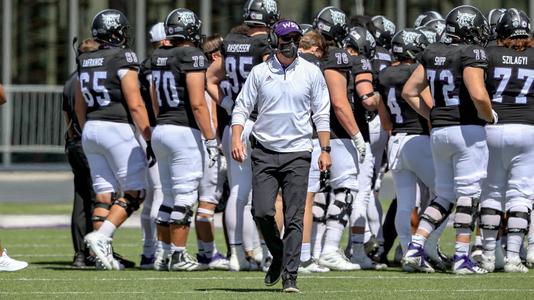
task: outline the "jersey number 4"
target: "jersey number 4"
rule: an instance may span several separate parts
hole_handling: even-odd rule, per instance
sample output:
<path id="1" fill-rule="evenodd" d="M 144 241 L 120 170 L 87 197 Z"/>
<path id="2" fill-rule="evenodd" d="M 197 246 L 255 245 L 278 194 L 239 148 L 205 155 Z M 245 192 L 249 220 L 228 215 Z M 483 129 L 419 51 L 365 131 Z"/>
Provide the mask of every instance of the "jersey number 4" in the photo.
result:
<path id="1" fill-rule="evenodd" d="M 105 81 L 107 77 L 107 71 L 97 71 L 95 72 L 84 72 L 80 73 L 79 78 L 81 89 L 82 94 L 88 107 L 92 107 L 95 106 L 95 99 L 99 106 L 102 107 L 109 105 L 111 101 L 110 97 L 109 92 L 106 88 L 102 83 L 102 81 Z"/>
<path id="2" fill-rule="evenodd" d="M 534 81 L 534 70 L 529 69 L 519 68 L 517 71 L 517 79 L 525 81 L 523 86 L 519 95 L 515 97 L 515 104 L 527 104 L 527 98 L 526 96 L 529 92 L 532 85 Z M 513 68 L 496 67 L 494 71 L 494 79 L 500 79 L 500 82 L 496 92 L 493 96 L 492 101 L 500 103 L 504 100 L 503 99 L 502 94 L 506 89 L 509 82 L 512 76 Z"/>
<path id="3" fill-rule="evenodd" d="M 391 114 L 395 116 L 395 123 L 400 124 L 402 124 L 404 120 L 403 119 L 402 112 L 400 107 L 397 102 L 396 96 L 396 92 L 395 87 L 391 87 L 389 90 L 388 94 L 387 103 L 390 110 Z"/>

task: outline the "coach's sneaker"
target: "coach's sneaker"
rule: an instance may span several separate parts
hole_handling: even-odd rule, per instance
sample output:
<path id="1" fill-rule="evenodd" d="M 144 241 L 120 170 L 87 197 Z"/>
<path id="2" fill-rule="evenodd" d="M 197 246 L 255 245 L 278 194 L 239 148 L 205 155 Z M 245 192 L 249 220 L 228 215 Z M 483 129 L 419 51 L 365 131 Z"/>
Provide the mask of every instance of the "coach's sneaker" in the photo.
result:
<path id="1" fill-rule="evenodd" d="M 229 269 L 231 271 L 247 271 L 251 269 L 251 263 L 247 258 L 243 249 L 242 245 L 231 245 L 230 248 Z"/>
<path id="2" fill-rule="evenodd" d="M 154 270 L 159 271 L 167 271 L 170 259 L 170 257 L 171 253 L 169 249 L 165 249 L 158 247 L 155 252 L 154 266 Z"/>
<path id="3" fill-rule="evenodd" d="M 312 258 L 309 259 L 309 260 L 305 262 L 301 262 L 299 268 L 298 267 L 298 272 L 303 274 L 318 273 L 325 273 L 330 271 L 330 269 L 326 267 L 320 265 Z"/>
<path id="4" fill-rule="evenodd" d="M 205 255 L 197 254 L 197 261 L 201 264 L 205 265 L 208 268 L 212 270 L 228 270 L 229 268 L 229 262 L 227 258 L 217 251 L 211 258 L 209 258 Z"/>
<path id="5" fill-rule="evenodd" d="M 528 268 L 524 265 L 522 263 L 520 258 L 518 257 L 515 257 L 511 258 L 506 258 L 504 267 L 504 271 L 508 273 L 526 273 L 528 272 Z"/>
<path id="6" fill-rule="evenodd" d="M 112 270 L 116 269 L 118 262 L 114 259 L 113 255 L 112 244 L 112 239 L 105 236 L 97 231 L 93 231 L 85 236 L 84 240 L 87 245 L 96 258 L 96 262 L 97 266 L 102 268 L 106 270 Z"/>
<path id="7" fill-rule="evenodd" d="M 145 270 L 154 269 L 155 256 L 147 257 L 145 255 L 141 255 L 140 268 Z"/>
<path id="8" fill-rule="evenodd" d="M 17 271 L 26 268 L 28 265 L 28 263 L 23 261 L 19 261 L 11 258 L 8 256 L 6 248 L 5 250 L 4 248 L 2 254 L 0 257 L 0 272 L 5 272 L 3 271 L 10 272 Z"/>
<path id="9" fill-rule="evenodd" d="M 358 264 L 362 270 L 382 270 L 387 269 L 387 264 L 377 263 L 367 256 L 365 255 L 353 255 L 351 259 L 351 263 L 356 264 Z"/>
<path id="10" fill-rule="evenodd" d="M 426 259 L 426 255 L 422 246 L 414 243 L 410 243 L 406 252 L 401 261 L 403 266 L 410 267 L 420 272 L 433 273 L 435 272 L 434 268 L 430 265 Z"/>
<path id="11" fill-rule="evenodd" d="M 337 251 L 333 251 L 328 253 L 322 253 L 319 259 L 319 264 L 332 270 L 341 271 L 348 271 L 359 270 L 361 269 L 360 265 L 351 263 L 349 259 L 346 257 L 342 251 L 338 249 Z"/>
<path id="12" fill-rule="evenodd" d="M 201 264 L 188 254 L 186 250 L 181 251 L 175 251 L 172 255 L 168 267 L 169 271 L 196 271 L 207 270 L 209 266 Z"/>
<path id="13" fill-rule="evenodd" d="M 470 258 L 467 254 L 465 254 L 460 256 L 454 255 L 453 260 L 453 272 L 454 274 L 463 275 L 480 274 L 484 274 L 488 273 L 488 271 L 476 265 Z"/>

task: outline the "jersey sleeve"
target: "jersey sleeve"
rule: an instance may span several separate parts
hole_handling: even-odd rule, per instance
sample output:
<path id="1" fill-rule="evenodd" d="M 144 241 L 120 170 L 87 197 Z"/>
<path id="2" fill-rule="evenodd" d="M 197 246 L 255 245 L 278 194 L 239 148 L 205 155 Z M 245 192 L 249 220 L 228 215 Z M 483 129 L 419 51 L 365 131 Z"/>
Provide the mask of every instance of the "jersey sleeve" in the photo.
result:
<path id="1" fill-rule="evenodd" d="M 480 68 L 487 69 L 488 65 L 488 61 L 487 56 L 485 51 L 482 47 L 474 45 L 470 45 L 462 49 L 461 58 L 462 66 L 463 68 L 470 67 Z"/>
<path id="2" fill-rule="evenodd" d="M 364 73 L 372 73 L 372 66 L 370 60 L 362 56 L 356 56 L 358 57 L 353 57 L 352 62 L 352 72 L 355 76 L 356 75 Z"/>
<path id="3" fill-rule="evenodd" d="M 177 59 L 179 63 L 180 70 L 187 72 L 201 71 L 205 71 L 208 66 L 208 62 L 205 56 L 200 49 L 192 47 L 182 47 L 178 55 Z"/>
<path id="4" fill-rule="evenodd" d="M 330 48 L 327 56 L 323 62 L 323 70 L 331 69 L 347 71 L 352 69 L 351 61 L 349 55 L 345 50 L 338 48 Z"/>
<path id="5" fill-rule="evenodd" d="M 263 58 L 266 54 L 267 55 L 271 53 L 271 48 L 269 44 L 269 40 L 267 37 L 263 37 L 263 36 L 256 39 L 256 48 L 255 52 L 261 57 Z"/>
<path id="6" fill-rule="evenodd" d="M 139 67 L 140 68 L 138 59 L 136 53 L 129 49 L 121 49 L 121 51 L 118 51 L 113 58 L 112 62 L 114 66 L 117 70 L 124 69 L 133 69 L 137 71 L 139 71 Z"/>

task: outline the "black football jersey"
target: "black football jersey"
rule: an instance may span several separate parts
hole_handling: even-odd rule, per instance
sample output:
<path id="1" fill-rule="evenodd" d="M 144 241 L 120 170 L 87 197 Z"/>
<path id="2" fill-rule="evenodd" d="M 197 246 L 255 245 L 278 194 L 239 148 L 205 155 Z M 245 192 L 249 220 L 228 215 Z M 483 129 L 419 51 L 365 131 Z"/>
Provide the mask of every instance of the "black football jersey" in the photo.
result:
<path id="1" fill-rule="evenodd" d="M 81 135 L 81 127 L 79 124 L 75 111 L 75 89 L 77 85 L 77 72 L 73 72 L 69 77 L 69 79 L 65 82 L 63 91 L 62 100 L 62 109 L 69 117 L 72 122 L 70 126 L 72 126 L 75 136 L 74 138 L 79 138 Z"/>
<path id="2" fill-rule="evenodd" d="M 229 96 L 235 101 L 253 67 L 263 62 L 263 57 L 271 52 L 268 35 L 262 34 L 251 36 L 235 33 L 229 33 L 224 40 L 221 51 L 224 58 L 226 76 L 226 80 L 220 85 L 225 96 Z M 256 121 L 257 115 L 257 110 L 256 107 L 248 118 Z"/>
<path id="3" fill-rule="evenodd" d="M 159 113 L 157 117 L 157 124 L 167 124 L 197 128 L 198 127 L 191 108 L 189 96 L 186 83 L 186 73 L 191 72 L 205 71 L 208 67 L 208 63 L 206 58 L 200 49 L 193 47 L 184 46 L 186 47 L 168 47 L 157 49 L 151 57 L 152 79 L 155 86 L 159 107 Z"/>
<path id="4" fill-rule="evenodd" d="M 486 81 L 486 85 L 489 95 L 492 100 L 493 109 L 498 113 L 499 124 L 513 123 L 528 124 L 534 125 L 534 91 L 533 87 L 534 77 L 534 48 L 527 48 L 523 53 L 506 47 L 493 46 L 487 48 L 488 62 L 489 60 Z"/>
<path id="5" fill-rule="evenodd" d="M 350 55 L 344 49 L 333 47 L 329 47 L 326 55 L 322 62 L 322 70 L 336 70 L 342 73 L 347 79 L 347 86 L 350 81 L 350 75 L 352 68 L 352 64 L 350 59 Z M 339 121 L 338 121 L 334 111 L 333 106 L 331 106 L 330 115 L 330 124 L 331 138 L 347 139 L 351 138 L 349 132 L 348 134 Z M 347 88 L 347 93 L 348 91 L 348 85 Z"/>
<path id="6" fill-rule="evenodd" d="M 299 56 L 307 61 L 312 63 L 319 67 L 320 68 L 322 68 L 321 60 L 318 57 L 311 53 L 299 53 Z"/>
<path id="7" fill-rule="evenodd" d="M 366 57 L 359 55 L 357 56 L 350 56 L 352 66 L 350 74 L 351 74 L 350 79 L 348 85 L 349 96 L 349 100 L 352 101 L 353 110 L 356 122 L 362 134 L 365 141 L 368 142 L 370 141 L 369 130 L 369 126 L 367 120 L 367 113 L 366 109 L 363 105 L 360 98 L 357 93 L 355 83 L 356 76 L 360 74 L 373 72 L 372 68 L 371 63 Z"/>
<path id="8" fill-rule="evenodd" d="M 485 51 L 482 47 L 475 45 L 463 45 L 435 43 L 426 48 L 421 58 L 421 62 L 424 67 L 434 101 L 434 106 L 430 113 L 432 127 L 439 127 L 461 125 L 485 125 L 484 121 L 478 117 L 477 111 L 466 87 L 463 80 L 463 70 L 467 67 L 471 67 L 487 69 L 487 59 Z"/>
<path id="9" fill-rule="evenodd" d="M 129 112 L 121 87 L 121 80 L 118 73 L 122 69 L 133 69 L 137 71 L 139 67 L 137 56 L 132 50 L 121 48 L 102 48 L 96 51 L 83 53 L 78 59 L 78 76 L 81 88 L 82 94 L 87 105 L 87 120 L 100 120 L 126 123 L 132 121 Z"/>
<path id="10" fill-rule="evenodd" d="M 388 67 L 391 66 L 392 62 L 392 56 L 389 50 L 380 46 L 376 46 L 375 55 L 373 59 L 371 61 L 374 74 L 375 78 L 378 76 L 379 72 Z"/>
<path id="11" fill-rule="evenodd" d="M 419 64 L 400 64 L 402 65 L 391 66 L 381 71 L 378 76 L 378 91 L 386 104 L 386 108 L 390 116 L 393 126 L 392 133 L 423 134 L 428 135 L 429 131 L 426 119 L 419 115 L 401 96 L 403 87 Z"/>
<path id="12" fill-rule="evenodd" d="M 264 55 L 269 54 L 270 50 L 267 33 L 254 36 L 250 36 L 242 34 L 230 33 L 225 37 L 221 51 L 224 58 L 225 67 L 228 83 L 223 90 L 224 94 L 230 97 L 235 100 L 253 67 L 263 62 Z"/>
<path id="13" fill-rule="evenodd" d="M 156 127 L 156 119 L 152 105 L 150 94 L 150 86 L 149 77 L 151 77 L 151 60 L 149 56 L 140 64 L 139 78 L 141 94 L 147 110 L 149 121 L 151 127 Z"/>

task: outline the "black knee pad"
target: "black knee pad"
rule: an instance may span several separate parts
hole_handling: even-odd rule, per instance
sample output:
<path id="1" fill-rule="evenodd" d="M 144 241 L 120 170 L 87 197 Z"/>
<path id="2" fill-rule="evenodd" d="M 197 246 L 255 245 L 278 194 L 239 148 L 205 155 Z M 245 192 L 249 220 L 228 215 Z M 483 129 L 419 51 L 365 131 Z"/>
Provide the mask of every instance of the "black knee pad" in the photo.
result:
<path id="1" fill-rule="evenodd" d="M 421 216 L 421 219 L 423 219 L 432 224 L 435 228 L 439 227 L 450 214 L 452 210 L 452 205 L 448 208 L 443 207 L 440 203 L 434 201 L 435 199 L 430 203 L 429 207 L 431 207 L 435 209 L 440 212 L 441 218 L 442 219 L 438 219 L 426 213 L 426 208 L 425 211 Z"/>
<path id="2" fill-rule="evenodd" d="M 480 211 L 481 219 L 480 223 L 480 227 L 481 229 L 494 230 L 498 230 L 501 226 L 502 222 L 503 212 L 502 212 L 498 210 L 486 207 L 482 207 Z M 487 222 L 483 222 L 482 219 L 487 216 L 490 217 L 496 217 L 500 218 L 498 223 L 497 223 L 495 218 L 495 221 L 492 225 Z M 490 221 L 494 221 L 491 218 Z"/>
<path id="3" fill-rule="evenodd" d="M 338 207 L 340 212 L 334 215 L 328 215 L 327 218 L 329 220 L 333 220 L 337 221 L 344 226 L 347 225 L 352 205 L 352 195 L 349 189 L 341 188 L 343 189 L 337 189 L 333 191 L 335 195 L 342 193 L 346 194 L 345 195 L 344 201 L 342 201 L 335 199 L 332 204 Z"/>
<path id="4" fill-rule="evenodd" d="M 135 196 L 128 194 L 125 193 L 123 197 L 124 201 L 116 200 L 113 203 L 113 205 L 117 205 L 123 208 L 126 212 L 129 218 L 133 212 L 134 212 L 138 210 L 144 199 L 146 195 L 146 194 L 145 190 L 139 190 L 141 191 L 137 191 L 137 195 Z"/>
<path id="5" fill-rule="evenodd" d="M 529 208 L 528 212 L 514 211 L 508 211 L 507 213 L 508 217 L 508 221 L 507 232 L 510 233 L 520 233 L 527 234 L 530 223 L 530 217 L 531 211 Z M 513 226 L 509 220 L 513 218 L 522 219 L 526 221 L 526 226 Z"/>
<path id="6" fill-rule="evenodd" d="M 314 201 L 313 206 L 318 207 L 323 210 L 324 214 L 320 217 L 313 215 L 313 222 L 320 223 L 326 223 L 327 208 L 327 204 L 319 203 L 315 202 Z"/>
<path id="7" fill-rule="evenodd" d="M 478 206 L 479 202 L 477 198 L 465 197 L 458 197 L 455 213 L 455 221 L 453 225 L 454 228 L 466 228 L 474 230 L 477 216 L 478 212 Z"/>
<path id="8" fill-rule="evenodd" d="M 192 215 L 193 217 L 193 210 L 191 206 L 174 206 L 173 211 L 175 211 L 183 213 L 183 218 L 179 220 L 175 220 L 171 219 L 170 224 L 177 225 L 190 226 Z"/>

